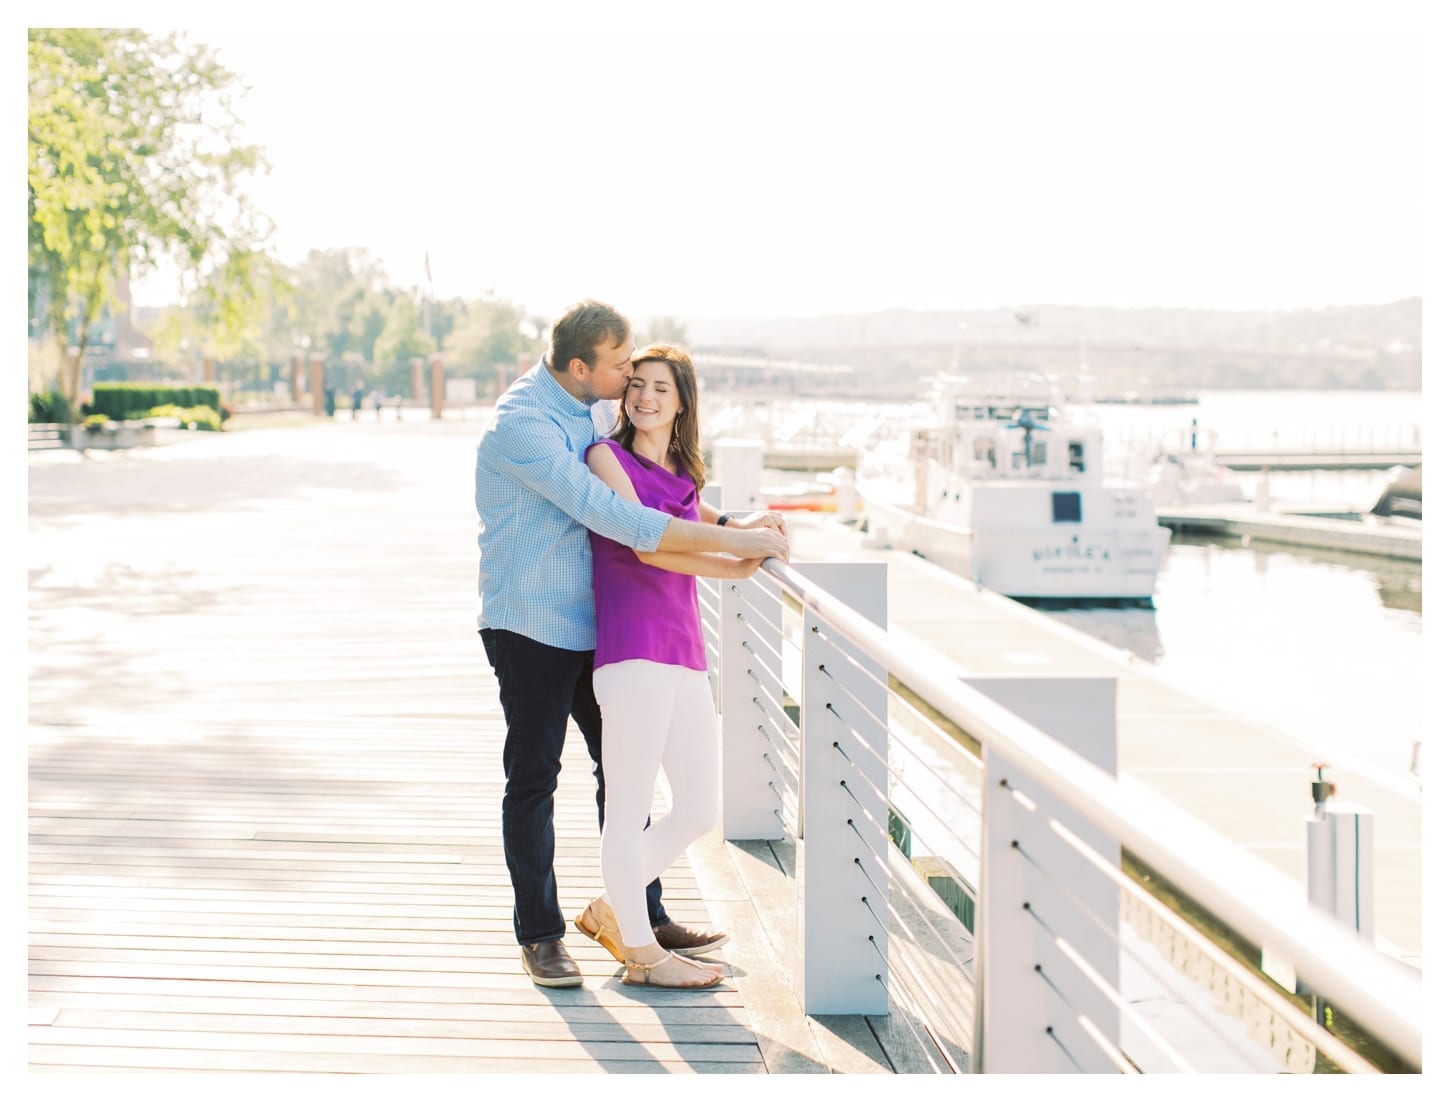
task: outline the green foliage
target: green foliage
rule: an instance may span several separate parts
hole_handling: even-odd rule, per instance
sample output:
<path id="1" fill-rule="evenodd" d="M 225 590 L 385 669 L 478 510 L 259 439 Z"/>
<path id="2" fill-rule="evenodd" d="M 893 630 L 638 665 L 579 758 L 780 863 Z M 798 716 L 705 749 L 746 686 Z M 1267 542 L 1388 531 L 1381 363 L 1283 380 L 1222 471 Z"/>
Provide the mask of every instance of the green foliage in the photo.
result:
<path id="1" fill-rule="evenodd" d="M 70 401 L 58 392 L 53 391 L 46 394 L 32 392 L 29 396 L 29 423 L 69 424 L 75 422 L 75 412 Z"/>
<path id="2" fill-rule="evenodd" d="M 86 430 L 93 432 L 98 431 L 110 423 L 112 419 L 103 413 L 97 413 L 86 416 L 82 423 Z"/>
<path id="3" fill-rule="evenodd" d="M 451 375 L 492 379 L 495 364 L 502 363 L 512 368 L 520 354 L 532 349 L 521 330 L 525 318 L 523 309 L 510 302 L 495 300 L 460 303 L 454 329 L 443 343 L 443 355 Z"/>
<path id="4" fill-rule="evenodd" d="M 151 415 L 153 407 L 168 405 L 184 407 L 206 407 L 220 419 L 221 398 L 219 389 L 214 385 L 186 385 L 180 386 L 146 382 L 95 383 L 90 408 L 118 421 L 130 417 Z"/>
<path id="5" fill-rule="evenodd" d="M 410 296 L 400 295 L 392 301 L 383 328 L 373 347 L 372 358 L 375 364 L 381 367 L 400 367 L 416 357 L 428 357 L 434 350 L 433 341 L 423 330 L 420 309 Z"/>
<path id="6" fill-rule="evenodd" d="M 636 324 L 636 344 L 641 347 L 653 343 L 667 343 L 679 346 L 688 346 L 685 324 L 670 316 L 655 316 L 645 320 L 642 324 Z"/>
<path id="7" fill-rule="evenodd" d="M 40 28 L 29 30 L 28 192 L 30 305 L 62 347 L 75 339 L 81 353 L 68 358 L 62 373 L 62 392 L 75 399 L 87 333 L 106 306 L 116 304 L 118 277 L 127 270 L 134 279 L 168 258 L 181 272 L 183 297 L 196 302 L 221 345 L 240 340 L 259 305 L 261 246 L 271 229 L 255 216 L 239 186 L 242 177 L 263 165 L 260 148 L 239 142 L 231 95 L 237 77 L 216 63 L 212 50 L 188 44 L 180 34 L 155 36 L 131 29 Z"/>
<path id="8" fill-rule="evenodd" d="M 206 431 L 221 431 L 223 426 L 218 411 L 209 406 L 201 405 L 187 407 L 173 404 L 157 406 L 146 411 L 144 417 L 177 418 L 185 428 Z"/>
<path id="9" fill-rule="evenodd" d="M 367 359 L 372 357 L 374 344 L 383 331 L 394 294 L 387 290 L 382 266 L 362 248 L 312 250 L 289 278 L 296 291 L 285 309 L 274 310 L 269 326 L 269 346 L 280 359 L 304 346 L 310 354 L 320 352 L 335 360 L 353 352 Z"/>

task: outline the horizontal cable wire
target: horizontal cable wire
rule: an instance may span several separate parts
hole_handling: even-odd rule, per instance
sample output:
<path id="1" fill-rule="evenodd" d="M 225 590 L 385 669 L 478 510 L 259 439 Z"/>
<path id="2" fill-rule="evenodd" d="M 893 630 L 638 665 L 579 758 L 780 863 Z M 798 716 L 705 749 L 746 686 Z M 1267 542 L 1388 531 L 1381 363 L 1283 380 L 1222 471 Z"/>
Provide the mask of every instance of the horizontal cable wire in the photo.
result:
<path id="1" fill-rule="evenodd" d="M 917 1023 L 928 1036 L 939 1054 L 953 1072 L 959 1074 L 961 1069 L 946 1051 L 936 1031 L 922 1013 L 929 1008 L 941 1010 L 940 1000 L 925 984 L 920 975 L 904 954 L 897 953 L 897 962 L 900 967 L 893 968 L 873 936 L 868 936 L 868 940 L 881 958 L 890 979 L 896 983 L 908 998 L 896 1000 L 904 1009 L 913 1005 L 917 1011 Z M 964 1020 L 949 1014 L 953 1024 L 966 1036 L 972 1035 Z"/>
<path id="2" fill-rule="evenodd" d="M 1121 952 L 1125 953 L 1149 974 L 1153 975 L 1152 964 L 1142 953 L 1123 942 L 1117 929 L 1096 913 L 1095 909 L 1070 888 L 1059 878 L 1052 877 L 1019 843 L 1012 847 L 1060 892 L 1095 926 L 1112 940 Z M 1186 1001 L 1182 1004 L 1197 1019 L 1199 1023 L 1228 1048 L 1243 1057 L 1246 1051 L 1240 1039 L 1231 1038 L 1202 1009 Z M 1162 1053 L 1178 1064 L 1182 1059 L 1149 1025 L 1135 1018 L 1135 1022 Z M 1165 981 L 1154 976 L 1155 982 L 1163 993 L 1170 996 L 1175 994 Z M 1183 1070 L 1195 1070 L 1190 1067 Z"/>
<path id="3" fill-rule="evenodd" d="M 1143 1031 L 1151 1043 L 1172 1062 L 1179 1072 L 1194 1074 L 1195 1069 L 1173 1048 L 1103 976 L 1042 918 L 1037 909 L 1024 904 L 1028 913 L 1053 940 L 1054 944 L 1069 962 L 1134 1025 Z M 1062 992 L 1049 979 L 1049 984 L 1074 1014 L 1082 1014 L 1081 1010 L 1070 1003 Z M 1114 936 L 1114 948 L 1120 951 L 1126 947 Z M 1035 969 L 1047 979 L 1046 975 L 1039 963 Z M 1165 985 L 1163 991 L 1171 993 Z M 1228 1040 L 1220 1034 L 1220 1040 Z"/>
<path id="4" fill-rule="evenodd" d="M 916 1030 L 908 1028 L 910 1034 L 920 1050 L 927 1066 L 933 1066 L 932 1051 L 918 1034 Z M 888 1015 L 893 999 L 890 983 L 883 979 L 879 972 L 875 977 L 876 981 L 881 984 L 887 995 L 888 1003 Z M 886 971 L 887 976 L 901 989 L 905 987 L 897 973 L 891 971 L 888 964 Z M 913 1000 L 904 1001 L 897 997 L 895 1001 L 898 1007 L 905 1009 Z M 933 1047 L 937 1046 L 933 1037 Z M 877 948 L 878 956 L 881 951 Z"/>
<path id="5" fill-rule="evenodd" d="M 792 738 L 790 734 L 780 726 L 763 706 L 757 705 L 761 713 L 760 719 L 771 727 L 771 732 L 762 732 L 770 743 L 779 751 L 783 751 L 782 758 L 798 759 L 800 753 L 798 741 Z M 757 730 L 762 729 L 762 724 L 757 724 Z"/>
<path id="6" fill-rule="evenodd" d="M 928 1036 L 953 1074 L 961 1074 L 961 1068 L 947 1050 L 941 1027 L 948 1024 L 964 1038 L 969 1038 L 973 1035 L 965 1019 L 953 1010 L 949 1010 L 937 991 L 933 990 L 906 954 L 898 952 L 894 954 L 895 966 L 889 966 L 888 976 L 901 983 L 904 991 L 913 996 L 911 1002 L 915 1004 L 917 1023 Z M 929 1010 L 937 1022 L 936 1026 L 928 1015 Z M 963 1040 L 960 1047 L 967 1048 L 968 1042 Z"/>
<path id="7" fill-rule="evenodd" d="M 799 729 L 786 711 L 784 705 L 767 691 L 763 695 L 757 692 L 751 694 L 751 703 L 759 709 L 763 716 L 775 726 L 780 737 L 792 746 L 797 745 L 799 740 Z"/>
<path id="8" fill-rule="evenodd" d="M 766 760 L 770 767 L 774 771 L 795 790 L 799 791 L 799 774 L 783 759 L 777 762 L 771 758 L 769 751 L 765 751 L 762 755 Z M 758 726 L 757 730 L 763 729 Z"/>
<path id="9" fill-rule="evenodd" d="M 1076 1059 L 1059 1037 L 1052 1026 L 1047 1026 L 1046 1031 L 1047 1035 L 1057 1044 L 1059 1048 L 1071 1063 L 1077 1072 L 1082 1073 L 1083 1069 Z"/>
<path id="10" fill-rule="evenodd" d="M 783 762 L 778 766 L 768 751 L 762 753 L 762 757 L 770 769 L 788 783 L 792 780 L 796 779 L 794 774 L 789 771 L 789 767 L 785 766 Z"/>
<path id="11" fill-rule="evenodd" d="M 954 950 L 932 920 L 932 917 L 915 898 L 913 893 L 904 889 L 901 893 L 911 905 L 917 916 L 932 933 L 949 958 L 953 959 L 959 968 L 965 968 L 968 963 L 974 962 L 976 950 L 975 943 L 971 945 L 974 961 L 964 962 L 954 960 L 960 949 Z M 888 912 L 904 930 L 906 925 L 900 914 L 888 899 Z M 966 929 L 954 913 L 948 912 L 947 918 Z M 925 890 L 935 892 L 929 885 L 922 883 Z"/>
<path id="12" fill-rule="evenodd" d="M 1261 1002 L 1289 1021 L 1332 1061 L 1350 1073 L 1375 1073 L 1377 1069 L 1337 1037 L 1326 1030 L 1300 1008 L 1281 996 L 1244 966 L 1213 945 L 1206 937 L 1094 850 L 1074 832 L 1055 818 L 1044 817 L 1046 825 L 1122 890 L 1131 895 L 1228 973 L 1253 990 Z"/>
<path id="13" fill-rule="evenodd" d="M 741 631 L 749 634 L 754 640 L 754 645 L 749 638 L 742 640 L 741 644 L 750 654 L 755 655 L 758 647 L 781 664 L 782 669 L 786 668 L 787 661 L 783 654 L 784 642 L 779 650 L 774 646 L 756 626 L 737 612 L 736 618 L 741 627 Z"/>
<path id="14" fill-rule="evenodd" d="M 959 845 L 972 857 L 980 861 L 980 855 L 977 849 L 957 832 L 933 807 L 934 801 L 927 800 L 906 781 L 901 774 L 887 764 L 887 774 L 903 789 L 912 795 L 921 805 L 923 809 L 944 828 L 944 834 Z M 872 782 L 841 747 L 838 740 L 832 744 L 852 766 L 876 795 L 884 799 L 891 805 L 889 794 L 882 793 L 879 787 Z M 863 735 L 846 723 L 839 713 L 832 711 L 847 729 L 880 760 L 879 755 L 866 743 Z M 976 891 L 954 874 L 953 878 L 974 897 Z M 974 810 L 974 814 L 980 823 L 981 813 Z M 913 833 L 918 833 L 913 827 Z"/>
<path id="15" fill-rule="evenodd" d="M 774 689 L 782 699 L 788 695 L 783 680 L 765 664 L 758 662 L 747 667 L 746 672 L 750 678 L 763 688 Z"/>
<path id="16" fill-rule="evenodd" d="M 852 655 L 841 648 L 840 644 L 822 634 L 822 639 L 834 648 L 842 657 L 873 682 L 885 689 L 892 699 L 912 715 L 931 728 L 946 734 L 940 722 L 924 713 L 874 672 L 866 667 Z M 898 738 L 896 743 L 928 768 L 933 768 Z M 980 759 L 969 753 L 969 756 L 980 763 Z"/>
<path id="17" fill-rule="evenodd" d="M 730 588 L 739 598 L 741 604 L 761 620 L 772 624 L 773 629 L 783 618 L 783 610 L 777 600 L 773 608 L 756 597 L 747 595 L 747 592 L 751 587 L 732 584 Z M 761 591 L 761 595 L 767 603 L 771 600 L 770 595 Z"/>
<path id="18" fill-rule="evenodd" d="M 875 910 L 871 905 L 867 896 L 861 896 L 860 900 L 883 933 L 890 937 L 890 932 L 888 922 L 882 920 L 880 916 L 876 914 Z"/>
<path id="19" fill-rule="evenodd" d="M 1093 1025 L 1090 1029 L 1091 1021 L 1086 1014 L 1072 1004 L 1064 993 L 1045 971 L 1040 963 L 1034 966 L 1035 973 L 1058 998 L 1073 1017 L 1073 1021 L 1081 1027 L 1090 1040 L 1104 1053 L 1120 1072 L 1131 1072 L 1132 1068 L 1121 1049 L 1114 1046 L 1102 1032 Z M 1066 1043 L 1057 1038 L 1064 1051 L 1068 1051 Z M 1049 1027 L 1048 1032 L 1053 1034 L 1053 1028 Z M 1187 1068 L 1188 1072 L 1192 1074 L 1192 1068 Z"/>

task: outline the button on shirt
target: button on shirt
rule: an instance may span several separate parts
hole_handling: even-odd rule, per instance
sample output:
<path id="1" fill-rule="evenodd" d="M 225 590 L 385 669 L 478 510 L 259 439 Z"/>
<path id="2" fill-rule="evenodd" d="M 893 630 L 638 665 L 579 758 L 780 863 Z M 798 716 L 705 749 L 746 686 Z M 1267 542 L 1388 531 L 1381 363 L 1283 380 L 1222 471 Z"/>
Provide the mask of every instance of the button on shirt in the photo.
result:
<path id="1" fill-rule="evenodd" d="M 481 436 L 477 451 L 475 497 L 478 515 L 480 626 L 511 631 L 551 646 L 584 652 L 595 647 L 595 613 L 592 586 L 592 561 L 588 530 L 640 551 L 656 551 L 671 517 L 621 498 L 587 469 L 582 455 L 598 438 L 591 405 L 572 396 L 559 384 L 542 359 L 510 387 L 498 403 L 495 421 Z"/>

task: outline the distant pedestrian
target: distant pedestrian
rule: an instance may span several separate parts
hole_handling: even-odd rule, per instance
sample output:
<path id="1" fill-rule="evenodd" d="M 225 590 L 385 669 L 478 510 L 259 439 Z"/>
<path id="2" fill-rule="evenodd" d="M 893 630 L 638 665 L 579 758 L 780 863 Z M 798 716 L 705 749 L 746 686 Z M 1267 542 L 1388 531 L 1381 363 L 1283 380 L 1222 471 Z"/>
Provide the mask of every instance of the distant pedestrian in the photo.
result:
<path id="1" fill-rule="evenodd" d="M 403 396 L 400 394 L 395 397 L 395 403 L 396 417 L 399 422 L 402 420 Z"/>
<path id="2" fill-rule="evenodd" d="M 359 380 L 355 382 L 352 392 L 352 418 L 355 422 L 358 419 L 365 393 L 365 389 L 363 381 Z"/>
<path id="3" fill-rule="evenodd" d="M 324 401 L 325 413 L 328 418 L 332 418 L 335 414 L 336 410 L 336 395 L 335 388 L 329 387 L 324 388 Z"/>
<path id="4" fill-rule="evenodd" d="M 376 418 L 379 422 L 382 420 L 381 413 L 385 396 L 381 388 L 375 388 L 372 392 L 372 399 L 375 411 Z"/>

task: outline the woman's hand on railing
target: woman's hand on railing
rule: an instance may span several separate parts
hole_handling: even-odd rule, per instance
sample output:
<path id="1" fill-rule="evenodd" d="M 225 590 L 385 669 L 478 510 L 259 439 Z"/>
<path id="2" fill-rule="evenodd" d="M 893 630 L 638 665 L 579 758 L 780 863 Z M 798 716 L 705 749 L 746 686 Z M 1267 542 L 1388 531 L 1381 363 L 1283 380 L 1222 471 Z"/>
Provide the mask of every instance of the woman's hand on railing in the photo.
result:
<path id="1" fill-rule="evenodd" d="M 726 526 L 745 529 L 770 527 L 782 533 L 786 530 L 783 513 L 768 511 L 759 511 L 746 514 L 732 515 Z"/>

